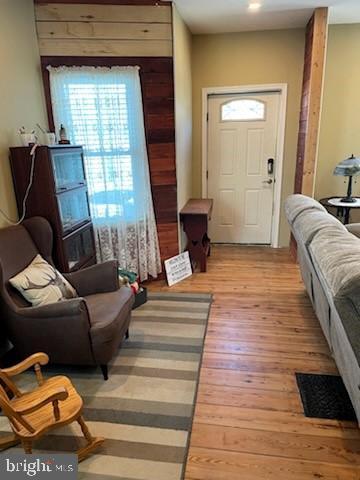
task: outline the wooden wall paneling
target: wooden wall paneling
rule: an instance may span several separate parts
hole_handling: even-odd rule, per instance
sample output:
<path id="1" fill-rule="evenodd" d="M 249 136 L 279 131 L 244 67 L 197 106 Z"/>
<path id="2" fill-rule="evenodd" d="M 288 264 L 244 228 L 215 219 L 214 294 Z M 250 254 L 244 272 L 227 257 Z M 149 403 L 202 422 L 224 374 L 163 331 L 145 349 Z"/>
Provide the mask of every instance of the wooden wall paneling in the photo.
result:
<path id="1" fill-rule="evenodd" d="M 295 180 L 295 192 L 311 196 L 314 196 L 314 191 L 319 132 L 325 63 L 328 20 L 328 8 L 317 8 L 314 13 L 307 26 L 304 62 L 304 68 L 301 107 L 299 123 L 299 128 L 296 171 Z"/>
<path id="2" fill-rule="evenodd" d="M 176 171 L 175 158 L 174 143 L 161 143 L 159 144 L 150 144 L 148 150 L 150 171 L 151 173 L 151 182 L 153 186 L 162 185 L 176 185 Z"/>
<path id="3" fill-rule="evenodd" d="M 151 176 L 151 184 L 154 186 L 163 185 L 167 185 L 171 184 L 176 183 L 176 172 L 173 170 L 166 169 L 168 170 L 154 171 L 153 172 Z"/>
<path id="4" fill-rule="evenodd" d="M 146 5 L 142 6 L 136 5 L 114 5 L 108 4 L 105 9 L 102 4 L 65 4 L 61 2 L 52 4 L 35 4 L 35 15 L 36 21 L 71 21 L 75 22 L 88 21 L 104 22 L 161 23 L 171 23 L 171 8 L 167 5 Z"/>
<path id="5" fill-rule="evenodd" d="M 35 14 L 40 56 L 63 56 L 126 57 L 172 57 L 172 12 L 170 4 L 147 4 L 143 5 L 131 4 L 107 4 L 105 8 L 99 0 L 98 4 L 58 3 L 41 3 L 35 4 Z"/>
<path id="6" fill-rule="evenodd" d="M 176 185 L 152 185 L 153 200 L 156 207 L 156 211 L 155 212 L 156 218 L 159 223 L 177 223 L 177 190 Z"/>
<path id="7" fill-rule="evenodd" d="M 148 84 L 144 86 L 144 95 L 149 98 L 161 98 L 170 96 L 173 90 L 173 85 L 155 84 Z"/>
<path id="8" fill-rule="evenodd" d="M 172 37 L 171 23 L 136 23 L 114 22 L 77 22 L 41 21 L 37 22 L 37 33 L 39 39 L 107 39 L 130 40 L 135 38 L 139 40 L 143 39 L 150 40 L 166 40 L 171 41 Z"/>
<path id="9" fill-rule="evenodd" d="M 156 40 L 148 39 L 142 40 L 92 39 L 44 39 L 40 38 L 38 41 L 40 54 L 42 56 L 92 56 L 96 57 L 101 56 L 109 57 L 107 56 L 122 57 L 127 56 L 131 57 L 142 56 L 147 56 L 151 57 L 156 56 L 170 57 L 172 54 L 172 40 Z"/>
<path id="10" fill-rule="evenodd" d="M 46 66 L 75 65 L 105 66 L 124 65 L 139 65 L 143 96 L 145 129 L 147 141 L 152 192 L 160 246 L 161 257 L 162 261 L 178 253 L 177 183 L 176 178 L 175 144 L 174 105 L 173 69 L 173 59 L 162 57 L 151 58 L 147 57 L 97 57 L 68 57 L 55 56 L 51 57 L 42 57 L 41 61 L 47 107 L 50 127 L 54 129 L 49 83 L 49 76 Z"/>
<path id="11" fill-rule="evenodd" d="M 158 5 L 160 0 L 61 0 L 61 4 L 98 4 L 101 2 L 102 5 Z M 34 4 L 58 4 L 60 0 L 34 0 Z M 161 0 L 162 5 L 171 4 L 171 1 Z"/>
<path id="12" fill-rule="evenodd" d="M 171 222 L 169 223 L 158 223 L 157 227 L 162 258 L 171 258 L 179 253 L 178 244 L 177 246 L 178 240 L 178 228 L 176 223 Z"/>
<path id="13" fill-rule="evenodd" d="M 150 129 L 156 129 L 169 131 L 169 128 L 173 129 L 174 125 L 174 113 L 167 113 L 163 112 L 153 113 L 148 112 L 148 124 Z"/>

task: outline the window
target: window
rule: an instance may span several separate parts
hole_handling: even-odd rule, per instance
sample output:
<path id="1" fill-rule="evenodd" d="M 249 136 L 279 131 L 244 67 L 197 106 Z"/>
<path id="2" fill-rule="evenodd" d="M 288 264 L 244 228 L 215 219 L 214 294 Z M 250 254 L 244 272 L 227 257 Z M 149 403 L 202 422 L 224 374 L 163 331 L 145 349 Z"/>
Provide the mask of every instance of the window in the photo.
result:
<path id="1" fill-rule="evenodd" d="M 221 121 L 241 121 L 264 120 L 265 118 L 265 103 L 261 101 L 250 99 L 240 99 L 238 100 L 233 100 L 223 104 L 221 107 Z"/>
<path id="2" fill-rule="evenodd" d="M 84 149 L 84 160 L 91 212 L 95 233 L 95 241 L 98 260 L 104 261 L 116 258 L 122 267 L 139 273 L 141 280 L 147 279 L 149 274 L 155 278 L 161 270 L 160 256 L 151 190 L 144 126 L 144 116 L 139 71 L 139 67 L 67 67 L 49 67 L 51 96 L 55 124 L 57 131 L 62 123 L 66 127 L 68 137 L 73 145 L 82 145 Z"/>
<path id="3" fill-rule="evenodd" d="M 93 67 L 62 67 L 54 69 L 49 67 L 51 74 L 51 90 L 55 122 L 57 130 L 62 122 L 65 127 L 72 144 L 84 146 L 84 155 L 92 217 L 95 222 L 107 219 L 132 221 L 137 218 L 135 196 L 139 202 L 139 195 L 144 197 L 145 193 L 140 193 L 140 185 L 134 185 L 134 171 L 138 175 L 145 168 L 140 163 L 147 165 L 146 151 L 144 144 L 143 114 L 137 107 L 141 102 L 141 90 L 137 89 L 134 80 L 134 70 L 138 78 L 138 69 L 134 67 L 97 68 Z"/>
<path id="4" fill-rule="evenodd" d="M 71 144 L 84 146 L 84 159 L 89 196 L 91 215 L 94 224 L 96 252 L 99 261 L 117 259 L 122 267 L 132 271 L 138 272 L 141 280 L 146 280 L 149 274 L 156 278 L 161 269 L 159 245 L 151 193 L 150 179 L 145 137 L 144 118 L 139 71 L 139 67 L 48 67 L 50 74 L 50 86 L 55 125 L 58 130 L 62 123 L 66 128 Z"/>

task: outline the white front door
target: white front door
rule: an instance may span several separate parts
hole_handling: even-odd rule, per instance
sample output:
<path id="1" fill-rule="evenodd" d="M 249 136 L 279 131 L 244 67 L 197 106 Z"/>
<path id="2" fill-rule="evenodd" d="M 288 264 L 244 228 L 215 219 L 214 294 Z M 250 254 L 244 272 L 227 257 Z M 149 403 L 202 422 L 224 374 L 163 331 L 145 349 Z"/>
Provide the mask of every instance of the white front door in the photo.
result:
<path id="1" fill-rule="evenodd" d="M 214 198 L 214 205 L 212 217 L 209 227 L 211 242 L 225 243 L 271 244 L 274 187 L 280 96 L 279 92 L 259 94 L 214 95 L 209 97 L 208 106 L 208 198 Z"/>

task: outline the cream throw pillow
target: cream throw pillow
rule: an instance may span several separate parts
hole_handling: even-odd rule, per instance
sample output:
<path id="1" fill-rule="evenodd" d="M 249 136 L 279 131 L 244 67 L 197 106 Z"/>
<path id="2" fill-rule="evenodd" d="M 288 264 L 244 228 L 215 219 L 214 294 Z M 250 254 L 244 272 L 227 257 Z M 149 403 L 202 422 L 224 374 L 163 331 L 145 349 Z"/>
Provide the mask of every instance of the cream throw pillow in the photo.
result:
<path id="1" fill-rule="evenodd" d="M 74 298 L 78 296 L 76 291 L 68 281 L 53 267 L 38 254 L 28 266 L 21 272 L 9 280 L 10 284 L 18 290 L 26 300 L 34 306 L 40 306 L 53 303 L 70 298 Z"/>

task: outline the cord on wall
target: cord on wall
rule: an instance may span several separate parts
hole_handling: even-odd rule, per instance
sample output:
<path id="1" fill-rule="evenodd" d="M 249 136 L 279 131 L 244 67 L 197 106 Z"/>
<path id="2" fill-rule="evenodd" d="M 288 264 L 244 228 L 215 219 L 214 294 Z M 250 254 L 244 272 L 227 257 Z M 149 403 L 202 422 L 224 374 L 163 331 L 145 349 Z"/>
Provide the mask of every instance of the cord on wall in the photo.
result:
<path id="1" fill-rule="evenodd" d="M 25 219 L 26 213 L 26 206 L 27 200 L 33 183 L 35 166 L 36 150 L 39 144 L 34 144 L 30 152 L 31 162 L 29 181 L 23 200 L 22 205 L 22 213 L 18 221 L 12 220 L 0 207 L 0 215 L 4 218 L 6 222 L 14 226 L 18 225 Z"/>

